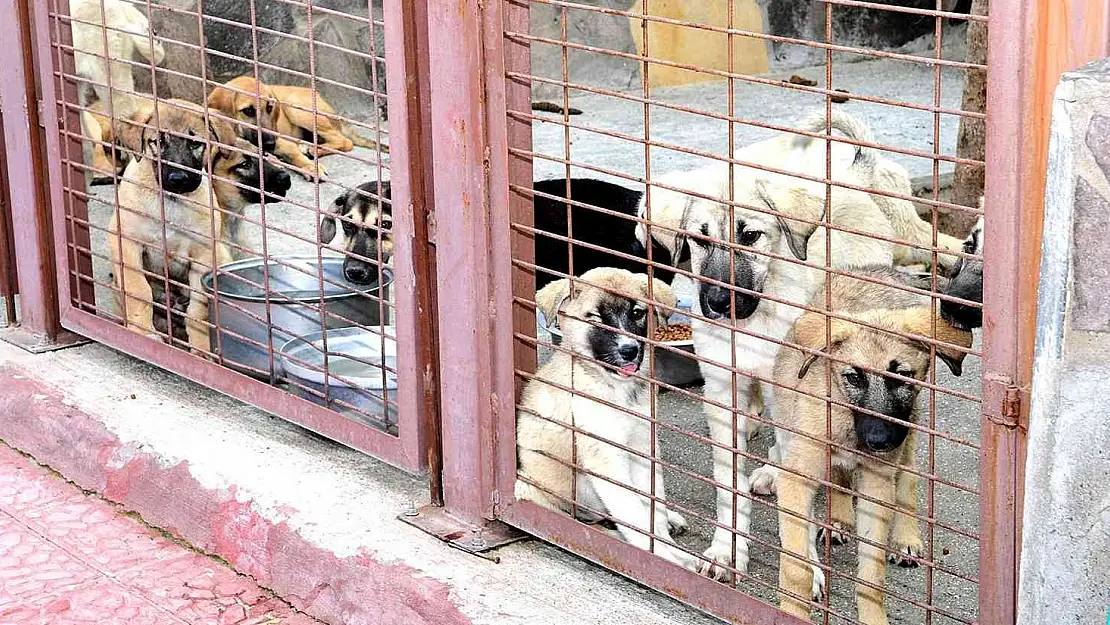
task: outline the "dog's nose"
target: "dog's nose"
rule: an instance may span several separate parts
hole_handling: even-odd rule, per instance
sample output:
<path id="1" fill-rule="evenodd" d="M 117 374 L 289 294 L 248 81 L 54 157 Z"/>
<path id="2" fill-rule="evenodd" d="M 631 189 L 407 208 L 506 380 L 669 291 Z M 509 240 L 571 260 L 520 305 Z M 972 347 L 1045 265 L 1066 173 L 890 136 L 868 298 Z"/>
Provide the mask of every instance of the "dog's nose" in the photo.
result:
<path id="1" fill-rule="evenodd" d="M 184 192 L 191 191 L 190 186 L 190 182 L 192 178 L 191 173 L 176 169 L 170 169 L 166 174 L 163 182 L 166 189 L 171 192 Z"/>
<path id="2" fill-rule="evenodd" d="M 709 288 L 706 299 L 709 310 L 707 312 L 716 314 L 722 316 L 728 314 L 732 298 L 732 293 L 727 289 L 715 286 Z"/>
<path id="3" fill-rule="evenodd" d="M 291 176 L 284 170 L 279 170 L 274 177 L 274 186 L 277 191 L 281 193 L 287 192 L 291 187 Z"/>
<path id="4" fill-rule="evenodd" d="M 348 264 L 344 269 L 344 275 L 349 281 L 358 284 L 365 284 L 371 281 L 371 272 L 368 266 L 361 264 Z"/>
<path id="5" fill-rule="evenodd" d="M 634 361 L 639 356 L 640 350 L 639 342 L 630 342 L 619 346 L 618 352 L 623 359 L 627 361 Z"/>

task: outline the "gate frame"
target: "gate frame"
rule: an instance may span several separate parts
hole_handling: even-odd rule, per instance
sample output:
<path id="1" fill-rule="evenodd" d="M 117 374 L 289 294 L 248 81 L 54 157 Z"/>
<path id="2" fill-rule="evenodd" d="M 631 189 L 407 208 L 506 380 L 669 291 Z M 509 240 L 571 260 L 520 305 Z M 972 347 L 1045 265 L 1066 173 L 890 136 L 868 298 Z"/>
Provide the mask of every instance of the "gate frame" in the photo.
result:
<path id="1" fill-rule="evenodd" d="M 28 9 L 14 25 L 30 35 L 34 43 L 21 54 L 28 59 L 34 53 L 34 74 L 38 79 L 38 109 L 46 159 L 47 198 L 33 205 L 45 208 L 41 214 L 53 217 L 53 227 L 40 223 L 35 231 L 53 241 L 35 247 L 46 256 L 47 277 L 57 281 L 58 302 L 42 308 L 60 315 L 60 326 L 272 413 L 337 442 L 414 473 L 423 472 L 439 443 L 425 422 L 435 406 L 433 337 L 417 311 L 428 311 L 427 289 L 417 288 L 417 280 L 427 281 L 427 247 L 417 235 L 417 225 L 426 223 L 427 199 L 423 184 L 425 162 L 416 158 L 391 158 L 390 171 L 395 205 L 410 209 L 393 212 L 398 235 L 394 238 L 395 320 L 409 319 L 409 323 L 396 323 L 398 345 L 413 345 L 413 350 L 403 352 L 398 363 L 398 436 L 392 436 L 280 389 L 174 347 L 131 332 L 120 325 L 80 307 L 92 302 L 92 286 L 79 278 L 92 275 L 91 256 L 80 248 L 89 249 L 88 230 L 72 223 L 72 216 L 88 215 L 85 202 L 74 193 L 85 188 L 84 175 L 73 163 L 82 163 L 80 125 L 75 81 L 66 77 L 75 75 L 73 57 L 62 50 L 72 44 L 68 27 L 53 28 L 67 21 L 62 0 L 4 0 L 5 5 L 17 3 Z M 423 131 L 420 113 L 411 111 L 420 94 L 411 92 L 409 79 L 420 61 L 415 55 L 412 9 L 405 0 L 385 0 L 387 76 L 387 98 L 397 123 L 390 134 L 392 155 L 421 154 L 409 146 L 421 144 Z"/>

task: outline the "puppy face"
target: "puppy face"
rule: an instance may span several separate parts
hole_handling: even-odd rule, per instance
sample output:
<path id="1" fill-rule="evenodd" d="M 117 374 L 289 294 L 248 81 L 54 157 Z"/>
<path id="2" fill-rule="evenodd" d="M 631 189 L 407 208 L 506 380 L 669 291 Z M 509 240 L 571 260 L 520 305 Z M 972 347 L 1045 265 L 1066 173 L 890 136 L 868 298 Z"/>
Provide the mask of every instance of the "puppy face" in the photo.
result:
<path id="1" fill-rule="evenodd" d="M 229 152 L 219 144 L 231 145 L 235 139 L 231 126 L 225 121 L 212 118 L 206 123 L 204 110 L 194 104 L 178 100 L 159 101 L 156 109 L 151 105 L 144 106 L 121 125 L 118 133 L 120 141 L 134 152 L 137 160 L 148 158 L 152 160 L 157 180 L 164 191 L 181 195 L 191 193 L 200 187 L 204 173 L 217 156 Z"/>
<path id="2" fill-rule="evenodd" d="M 251 144 L 257 146 L 261 132 L 261 148 L 268 153 L 272 153 L 276 146 L 277 135 L 275 131 L 279 104 L 271 88 L 265 84 L 248 77 L 239 77 L 214 90 L 208 100 L 208 105 L 218 110 L 224 115 L 237 121 L 236 128 L 238 134 Z"/>
<path id="3" fill-rule="evenodd" d="M 284 198 L 291 186 L 291 179 L 286 170 L 267 159 L 260 160 L 251 152 L 258 148 L 240 138 L 236 144 L 237 150 L 228 150 L 226 155 L 218 159 L 212 170 L 216 177 L 213 181 L 216 196 L 224 210 L 239 211 L 246 206 L 262 202 L 262 189 L 259 181 L 264 185 L 267 199 L 277 201 Z"/>
<path id="4" fill-rule="evenodd" d="M 983 298 L 983 263 L 981 257 L 983 253 L 983 219 L 980 218 L 965 242 L 963 249 L 965 253 L 978 255 L 981 259 L 971 259 L 959 258 L 952 268 L 949 283 L 943 294 L 982 304 Z M 957 327 L 966 330 L 971 330 L 982 326 L 982 308 L 945 300 L 940 303 L 941 316 L 947 321 Z"/>
<path id="5" fill-rule="evenodd" d="M 730 213 L 727 205 L 695 199 L 688 213 L 687 229 L 701 236 L 689 236 L 692 271 L 705 278 L 698 289 L 702 313 L 710 319 L 729 318 L 734 312 L 736 319 L 746 319 L 756 311 L 773 260 L 767 253 L 795 256 L 801 260 L 806 259 L 806 243 L 815 226 L 789 221 L 783 217 L 757 210 L 761 208 L 774 212 L 803 213 L 810 219 L 815 199 L 800 190 L 789 190 L 781 193 L 779 199 L 772 197 L 772 191 L 764 182 L 758 181 L 751 186 L 751 193 L 735 199 L 741 204 Z M 713 283 L 707 280 L 722 282 L 753 293 L 746 293 Z"/>
<path id="6" fill-rule="evenodd" d="M 920 340 L 896 335 L 843 320 L 833 320 L 829 327 L 831 343 L 825 351 L 832 355 L 832 388 L 834 397 L 861 410 L 850 410 L 857 448 L 875 454 L 894 452 L 905 442 L 916 414 L 915 405 L 920 389 L 920 385 L 893 376 L 919 381 L 926 380 L 931 365 L 929 344 Z M 929 308 L 877 310 L 860 316 L 869 323 L 896 332 L 930 336 L 933 322 Z M 938 319 L 936 325 L 937 355 L 959 376 L 964 353 L 959 347 L 971 347 L 971 336 Z M 826 329 L 824 316 L 808 312 L 797 322 L 796 337 L 803 344 L 821 344 Z M 799 370 L 799 378 L 804 380 L 817 356 L 809 356 Z M 821 387 L 824 383 L 823 372 L 814 378 Z"/>
<path id="7" fill-rule="evenodd" d="M 536 294 L 537 307 L 549 320 L 554 320 L 564 334 L 564 345 L 578 354 L 607 365 L 602 367 L 608 374 L 619 378 L 630 376 L 641 370 L 644 360 L 649 311 L 648 276 L 614 268 L 598 268 L 587 272 L 574 281 L 573 292 L 569 279 L 561 279 L 547 285 Z M 660 280 L 653 278 L 652 297 L 667 306 L 673 307 L 676 302 L 670 287 Z M 659 324 L 664 323 L 667 313 L 662 307 L 656 306 L 655 310 Z"/>
<path id="8" fill-rule="evenodd" d="M 380 253 L 383 263 L 391 256 L 393 249 L 392 232 L 391 187 L 389 181 L 381 181 L 380 194 L 378 181 L 370 181 L 337 197 L 333 204 L 331 213 L 321 222 L 320 243 L 330 243 L 337 234 L 337 217 L 340 222 L 343 235 L 341 246 L 349 254 L 343 262 L 344 276 L 355 284 L 364 284 L 377 280 L 377 261 Z"/>

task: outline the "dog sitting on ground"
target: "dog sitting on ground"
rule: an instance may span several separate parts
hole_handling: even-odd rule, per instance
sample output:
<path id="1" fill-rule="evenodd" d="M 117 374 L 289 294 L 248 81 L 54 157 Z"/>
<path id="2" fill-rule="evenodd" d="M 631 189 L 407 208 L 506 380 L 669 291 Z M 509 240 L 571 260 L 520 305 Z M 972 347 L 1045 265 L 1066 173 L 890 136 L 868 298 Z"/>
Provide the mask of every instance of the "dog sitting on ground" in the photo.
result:
<path id="1" fill-rule="evenodd" d="M 131 62 L 136 53 L 144 60 L 159 66 L 165 58 L 164 47 L 151 30 L 148 18 L 130 3 L 122 0 L 70 0 L 69 10 L 72 21 L 72 35 L 76 75 L 88 84 L 79 85 L 78 94 L 81 107 L 90 108 L 93 103 L 86 93 L 90 87 L 96 96 L 96 111 L 103 115 L 110 115 L 117 119 L 126 119 L 135 112 L 139 96 L 135 95 L 135 85 Z M 92 140 L 104 140 L 104 135 L 111 132 L 110 125 L 92 117 L 86 110 L 81 115 L 83 135 Z M 98 171 L 92 175 L 97 184 L 103 182 L 105 172 L 113 172 L 115 168 L 102 145 L 91 144 L 93 155 L 92 164 Z"/>
<path id="2" fill-rule="evenodd" d="M 389 181 L 369 181 L 347 191 L 335 199 L 331 210 L 320 223 L 319 242 L 323 244 L 332 242 L 339 231 L 335 222 L 340 220 L 343 236 L 340 246 L 345 253 L 343 272 L 346 279 L 354 284 L 368 284 L 378 280 L 380 263 L 387 263 L 393 252 L 393 221 L 391 205 L 391 185 Z"/>
<path id="3" fill-rule="evenodd" d="M 264 84 L 251 77 L 240 76 L 213 90 L 208 99 L 208 105 L 237 122 L 239 134 L 253 144 L 258 145 L 260 131 L 262 148 L 295 167 L 308 181 L 322 180 L 327 176 L 323 163 L 313 162 L 311 146 L 316 145 L 321 149 L 321 156 L 338 152 L 350 152 L 356 146 L 388 152 L 388 147 L 361 136 L 353 130 L 320 95 L 310 88 Z"/>
<path id="4" fill-rule="evenodd" d="M 683 257 L 686 238 L 682 232 L 685 213 L 695 197 L 674 189 L 687 189 L 715 199 L 728 200 L 728 164 L 715 163 L 692 171 L 674 171 L 659 177 L 651 192 L 652 237 L 674 257 Z M 912 195 L 912 186 L 906 169 L 881 155 L 875 148 L 833 142 L 832 181 L 908 197 Z M 826 140 L 790 133 L 782 134 L 747 146 L 735 152 L 735 160 L 820 179 L 827 178 Z M 898 266 L 932 262 L 933 234 L 931 225 L 920 217 L 910 200 L 871 193 L 869 197 L 890 221 L 894 234 L 892 239 L 906 242 L 894 245 L 894 260 Z M 875 143 L 871 129 L 865 122 L 842 111 L 835 110 L 828 119 L 823 112 L 810 116 L 798 129 L 810 133 L 824 133 L 828 126 L 851 140 L 867 143 Z M 825 193 L 824 183 L 737 165 L 734 176 L 737 185 L 750 179 L 752 173 L 771 183 L 792 186 L 808 186 L 812 193 Z M 937 233 L 938 249 L 959 251 L 963 241 L 943 233 Z M 957 257 L 939 252 L 937 263 L 947 271 L 955 262 Z M 637 237 L 644 246 L 647 240 L 646 227 L 637 225 Z M 637 213 L 641 218 L 648 219 L 646 197 L 640 204 Z M 742 201 L 743 193 L 734 193 L 734 202 Z"/>
<path id="5" fill-rule="evenodd" d="M 830 525 L 836 532 L 855 523 L 860 538 L 856 593 L 859 621 L 866 625 L 886 625 L 884 594 L 888 532 L 891 540 L 891 561 L 915 565 L 923 546 L 917 515 L 918 503 L 914 425 L 918 419 L 918 383 L 927 380 L 931 366 L 930 343 L 935 335 L 935 352 L 957 376 L 972 340 L 971 333 L 957 329 L 935 315 L 929 297 L 851 277 L 833 275 L 829 292 L 833 311 L 875 327 L 871 327 L 809 311 L 801 316 L 786 341 L 812 351 L 783 346 L 775 365 L 774 378 L 777 385 L 768 406 L 776 424 L 776 444 L 783 469 L 777 472 L 780 535 L 784 552 L 780 554 L 780 608 L 806 620 L 810 617 L 809 592 L 819 598 L 824 579 L 816 550 L 817 526 L 806 519 L 812 518 L 812 503 L 820 480 L 828 479 L 842 488 L 852 488 L 861 495 L 853 515 L 851 494 L 832 488 Z M 895 271 L 881 269 L 856 273 L 887 281 L 896 280 Z M 831 431 L 825 397 L 827 368 L 831 368 Z M 824 309 L 826 298 L 822 288 L 810 303 Z M 833 476 L 826 473 L 827 450 L 832 447 Z"/>
<path id="6" fill-rule="evenodd" d="M 223 232 L 222 215 L 212 204 L 212 191 L 208 171 L 226 148 L 216 145 L 233 146 L 236 139 L 232 126 L 213 113 L 206 124 L 204 109 L 194 103 L 178 100 L 166 100 L 142 107 L 129 119 L 121 123 L 118 132 L 121 143 L 132 152 L 132 158 L 119 184 L 118 195 L 119 201 L 109 226 L 109 244 L 115 289 L 128 329 L 162 339 L 153 328 L 153 293 L 147 277 L 168 274 L 172 281 L 189 285 L 190 301 L 187 310 L 187 333 L 192 351 L 203 353 L 209 351 L 207 301 L 201 283 L 202 275 L 213 266 L 231 261 L 231 255 L 226 245 L 213 240 L 213 234 Z"/>
<path id="7" fill-rule="evenodd" d="M 516 497 L 568 514 L 575 502 L 579 519 L 588 522 L 613 521 L 622 539 L 646 551 L 651 548 L 650 530 L 653 517 L 651 501 L 639 493 L 651 493 L 665 501 L 662 471 L 655 471 L 653 492 L 651 461 L 652 429 L 648 419 L 654 397 L 654 389 L 641 374 L 650 366 L 651 350 L 645 347 L 650 311 L 653 307 L 660 325 L 667 315 L 662 307 L 648 305 L 649 296 L 672 308 L 676 299 L 667 284 L 655 279 L 649 295 L 649 277 L 614 268 L 596 268 L 584 274 L 571 285 L 567 278 L 552 282 L 536 294 L 537 309 L 563 329 L 563 345 L 574 354 L 557 350 L 550 361 L 540 368 L 524 389 L 517 415 L 518 476 L 515 489 Z M 685 529 L 686 521 L 659 501 L 654 504 L 654 553 L 674 563 L 691 568 L 691 557 L 672 545 L 671 532 Z M 564 424 L 571 424 L 583 431 L 575 435 Z M 574 458 L 583 471 L 575 477 Z M 603 402 L 627 408 L 627 412 L 613 408 Z M 634 449 L 637 453 L 628 452 L 616 445 Z"/>
<path id="8" fill-rule="evenodd" d="M 795 259 L 820 266 L 826 263 L 826 229 L 815 224 L 823 220 L 826 210 L 824 193 L 814 194 L 809 187 L 774 184 L 748 170 L 737 181 L 737 201 L 748 207 L 731 210 L 722 203 L 694 199 L 686 212 L 684 230 L 690 231 L 691 264 L 700 281 L 699 300 L 701 315 L 692 318 L 693 342 L 705 383 L 703 404 L 713 442 L 714 480 L 725 486 L 736 480 L 738 495 L 723 485 L 717 488 L 717 527 L 700 572 L 721 581 L 732 577 L 732 569 L 747 571 L 751 503 L 743 456 L 731 452 L 735 444 L 743 455 L 747 450 L 748 422 L 746 414 L 728 407 L 751 408 L 755 386 L 760 388 L 763 401 L 769 403 L 770 385 L 757 381 L 770 379 L 781 341 L 803 310 L 765 297 L 805 304 L 824 281 L 826 272 L 788 260 Z M 889 221 L 866 194 L 834 187 L 828 216 L 833 223 L 885 238 L 893 235 Z M 839 269 L 893 263 L 893 245 L 882 240 L 834 230 L 831 239 L 831 266 Z M 732 530 L 735 506 L 736 537 Z"/>
<path id="9" fill-rule="evenodd" d="M 604 249 L 596 249 L 576 244 L 573 249 L 574 276 L 598 267 L 612 267 L 625 269 L 634 273 L 647 273 L 647 263 L 635 259 L 647 259 L 647 251 L 636 235 L 637 222 L 633 219 L 643 193 L 598 179 L 569 179 L 571 201 L 589 206 L 578 206 L 539 194 L 566 198 L 568 191 L 566 178 L 534 182 L 534 227 L 541 232 L 535 233 L 535 249 L 537 289 L 569 273 L 568 242 L 545 234 L 572 238 L 577 242 Z M 670 284 L 675 273 L 658 265 L 672 265 L 672 257 L 667 249 L 652 238 L 653 277 Z M 568 208 L 573 232 L 568 233 Z"/>

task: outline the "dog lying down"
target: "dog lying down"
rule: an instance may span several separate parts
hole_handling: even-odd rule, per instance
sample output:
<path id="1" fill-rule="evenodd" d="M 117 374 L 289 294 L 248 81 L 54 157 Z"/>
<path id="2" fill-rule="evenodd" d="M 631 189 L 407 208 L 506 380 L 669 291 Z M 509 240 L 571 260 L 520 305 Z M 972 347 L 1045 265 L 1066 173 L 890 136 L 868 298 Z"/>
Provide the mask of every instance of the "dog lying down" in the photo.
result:
<path id="1" fill-rule="evenodd" d="M 554 281 L 536 294 L 537 308 L 561 327 L 564 334 L 563 346 L 575 355 L 558 350 L 525 387 L 517 417 L 518 477 L 515 488 L 516 498 L 570 514 L 572 501 L 577 504 L 578 518 L 586 522 L 612 521 L 620 538 L 644 550 L 650 549 L 651 501 L 638 493 L 652 493 L 650 412 L 655 393 L 642 373 L 649 367 L 652 349 L 645 349 L 649 312 L 648 276 L 618 269 L 597 268 L 583 274 L 572 290 L 568 279 Z M 654 506 L 654 553 L 672 562 L 692 569 L 692 558 L 672 545 L 671 532 L 685 530 L 686 521 L 659 501 Z M 676 299 L 668 286 L 656 278 L 650 295 L 657 301 L 673 308 Z M 661 471 L 655 472 L 654 494 L 662 501 L 666 497 Z M 581 472 L 577 476 L 575 492 L 571 492 L 575 479 L 571 461 L 575 456 L 581 469 L 607 479 Z M 665 308 L 653 307 L 659 324 L 665 323 Z M 563 424 L 572 424 L 585 432 L 575 435 Z M 615 409 L 602 402 L 624 407 L 628 411 Z M 614 445 L 635 449 L 636 455 Z"/>

